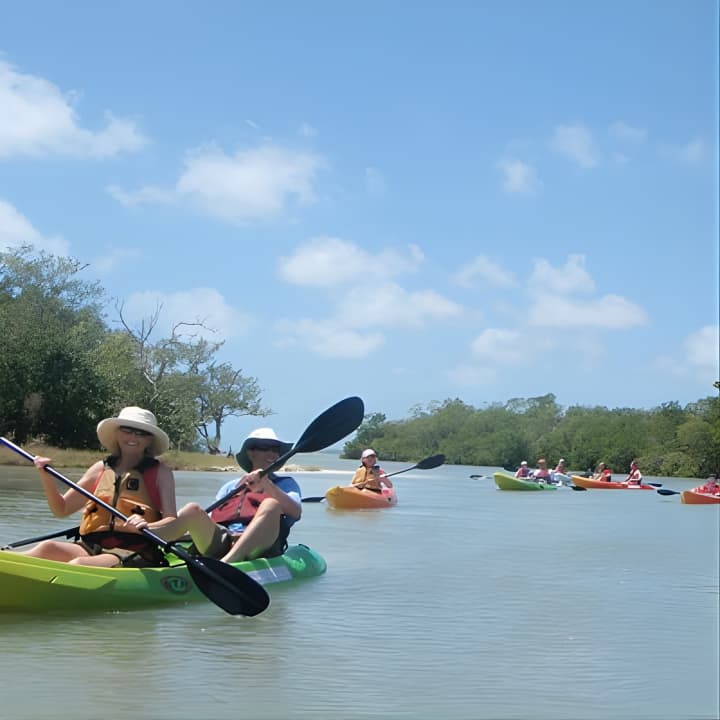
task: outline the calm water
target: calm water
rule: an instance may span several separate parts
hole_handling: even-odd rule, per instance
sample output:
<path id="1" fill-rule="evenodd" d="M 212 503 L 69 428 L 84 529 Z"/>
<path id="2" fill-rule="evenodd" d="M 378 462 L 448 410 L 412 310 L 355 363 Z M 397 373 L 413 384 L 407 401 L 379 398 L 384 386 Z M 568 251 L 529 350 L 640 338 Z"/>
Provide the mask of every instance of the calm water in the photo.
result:
<path id="1" fill-rule="evenodd" d="M 682 506 L 678 496 L 664 497 L 648 491 L 521 493 L 497 492 L 491 479 L 470 479 L 487 468 L 445 466 L 434 470 L 409 472 L 394 478 L 399 500 L 397 507 L 376 511 L 332 511 L 323 504 L 307 504 L 291 539 L 315 547 L 329 562 L 325 576 L 290 587 L 271 587 L 272 608 L 254 619 L 230 617 L 211 603 L 168 609 L 74 617 L 0 617 L 1 717 L 17 720 L 51 717 L 61 720 L 151 718 L 159 720 L 383 718 L 605 720 L 609 718 L 667 720 L 718 718 L 719 632 L 719 506 Z M 0 542 L 8 542 L 73 525 L 49 517 L 33 468 L 0 468 Z M 333 472 L 295 473 L 306 496 L 322 495 L 329 486 L 347 483 L 356 463 L 321 454 L 296 458 L 299 463 L 330 468 Z M 226 474 L 177 472 L 179 500 L 209 503 Z M 695 485 L 690 481 L 656 478 L 668 488 L 682 490 Z M 390 471 L 408 467 L 400 463 L 382 463 Z"/>

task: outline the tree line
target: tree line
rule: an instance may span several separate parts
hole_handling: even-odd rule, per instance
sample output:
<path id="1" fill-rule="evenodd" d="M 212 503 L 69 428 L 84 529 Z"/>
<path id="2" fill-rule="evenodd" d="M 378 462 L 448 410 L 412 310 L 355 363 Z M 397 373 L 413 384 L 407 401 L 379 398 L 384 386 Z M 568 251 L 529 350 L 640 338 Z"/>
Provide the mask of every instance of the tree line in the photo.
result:
<path id="1" fill-rule="evenodd" d="M 99 447 L 95 430 L 98 420 L 117 414 L 122 407 L 138 405 L 152 411 L 171 440 L 173 449 L 218 452 L 221 444 L 223 423 L 228 417 L 247 415 L 263 416 L 271 413 L 263 404 L 257 379 L 218 359 L 218 352 L 224 343 L 207 341 L 198 330 L 210 330 L 198 319 L 177 323 L 167 337 L 153 338 L 162 308 L 161 304 L 135 328 L 124 318 L 122 301 L 115 300 L 117 329 L 110 328 L 103 313 L 107 298 L 99 282 L 83 280 L 81 274 L 87 266 L 73 258 L 59 257 L 25 246 L 0 253 L 0 328 L 2 347 L 0 354 L 0 432 L 22 443 L 33 436 L 60 447 L 85 448 Z"/>
<path id="2" fill-rule="evenodd" d="M 543 456 L 552 467 L 562 456 L 568 468 L 583 471 L 605 461 L 618 476 L 627 473 L 631 460 L 637 460 L 643 472 L 649 475 L 702 478 L 720 471 L 720 397 L 714 395 L 682 407 L 676 402 L 668 402 L 649 410 L 581 406 L 561 407 L 553 394 L 528 399 L 513 399 L 505 403 L 475 408 L 456 398 L 414 408 L 409 419 L 389 422 L 381 412 L 367 416 L 354 438 L 345 444 L 343 454 L 349 458 L 359 458 L 363 448 L 372 447 L 382 459 L 415 462 L 434 453 L 444 453 L 447 463 L 482 466 L 496 466 L 515 469 L 524 459 L 532 466 Z"/>

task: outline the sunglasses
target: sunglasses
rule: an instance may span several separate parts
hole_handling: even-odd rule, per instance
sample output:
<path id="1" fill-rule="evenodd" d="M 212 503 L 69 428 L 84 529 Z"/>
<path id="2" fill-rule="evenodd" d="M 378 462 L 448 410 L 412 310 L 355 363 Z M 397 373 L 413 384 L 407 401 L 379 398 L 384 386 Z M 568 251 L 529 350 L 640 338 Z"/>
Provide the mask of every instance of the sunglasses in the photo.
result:
<path id="1" fill-rule="evenodd" d="M 257 444 L 248 446 L 247 450 L 260 451 L 266 452 L 269 451 L 279 453 L 281 449 L 281 446 L 276 444 Z"/>
<path id="2" fill-rule="evenodd" d="M 152 433 L 142 430 L 126 426 L 120 426 L 119 430 L 127 434 L 132 434 L 141 437 L 147 437 L 152 435 Z"/>

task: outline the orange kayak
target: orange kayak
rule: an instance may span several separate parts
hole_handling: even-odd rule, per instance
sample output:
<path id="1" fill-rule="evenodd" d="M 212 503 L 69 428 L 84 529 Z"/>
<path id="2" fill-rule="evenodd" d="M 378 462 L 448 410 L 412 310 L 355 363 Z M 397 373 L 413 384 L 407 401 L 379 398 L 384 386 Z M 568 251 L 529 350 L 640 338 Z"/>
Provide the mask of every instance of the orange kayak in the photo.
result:
<path id="1" fill-rule="evenodd" d="M 373 491 L 360 489 L 350 486 L 335 486 L 327 491 L 325 495 L 326 501 L 330 507 L 337 509 L 370 509 L 391 507 L 397 503 L 397 498 L 393 489 L 389 488 L 383 488 L 382 492 L 378 493 Z"/>
<path id="2" fill-rule="evenodd" d="M 683 491 L 681 494 L 681 502 L 685 504 L 720 504 L 720 495 L 699 492 L 697 489 Z"/>
<path id="3" fill-rule="evenodd" d="M 622 490 L 626 489 L 633 490 L 655 490 L 655 486 L 641 484 L 641 485 L 626 483 L 628 482 L 611 482 L 582 477 L 573 475 L 572 480 L 575 485 L 579 487 L 583 487 L 587 489 L 609 489 Z"/>

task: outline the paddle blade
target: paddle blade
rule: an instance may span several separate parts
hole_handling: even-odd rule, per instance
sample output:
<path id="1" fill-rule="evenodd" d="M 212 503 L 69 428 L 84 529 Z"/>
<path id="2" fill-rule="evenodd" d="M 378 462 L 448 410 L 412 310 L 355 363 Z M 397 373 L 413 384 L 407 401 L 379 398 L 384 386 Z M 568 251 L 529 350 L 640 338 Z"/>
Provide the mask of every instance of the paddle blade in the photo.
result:
<path id="1" fill-rule="evenodd" d="M 302 502 L 305 503 L 317 503 L 321 502 L 325 500 L 325 496 L 313 496 L 311 497 L 306 497 L 302 498 Z"/>
<path id="2" fill-rule="evenodd" d="M 679 491 L 675 491 L 670 489 L 662 488 L 660 488 L 656 490 L 657 494 L 668 496 L 672 495 L 681 494 Z"/>
<path id="3" fill-rule="evenodd" d="M 364 418 L 364 404 L 361 398 L 353 396 L 340 401 L 319 415 L 306 429 L 293 448 L 293 453 L 319 451 L 341 440 L 359 427 Z"/>
<path id="4" fill-rule="evenodd" d="M 422 470 L 428 469 L 432 469 L 441 466 L 445 461 L 445 454 L 438 454 L 433 456 L 426 458 L 417 463 L 416 468 Z"/>
<path id="5" fill-rule="evenodd" d="M 198 558 L 183 554 L 190 574 L 197 587 L 214 603 L 231 615 L 239 615 L 254 616 L 264 611 L 270 605 L 270 598 L 264 587 L 248 575 L 229 564 L 213 558 L 202 556 Z"/>

